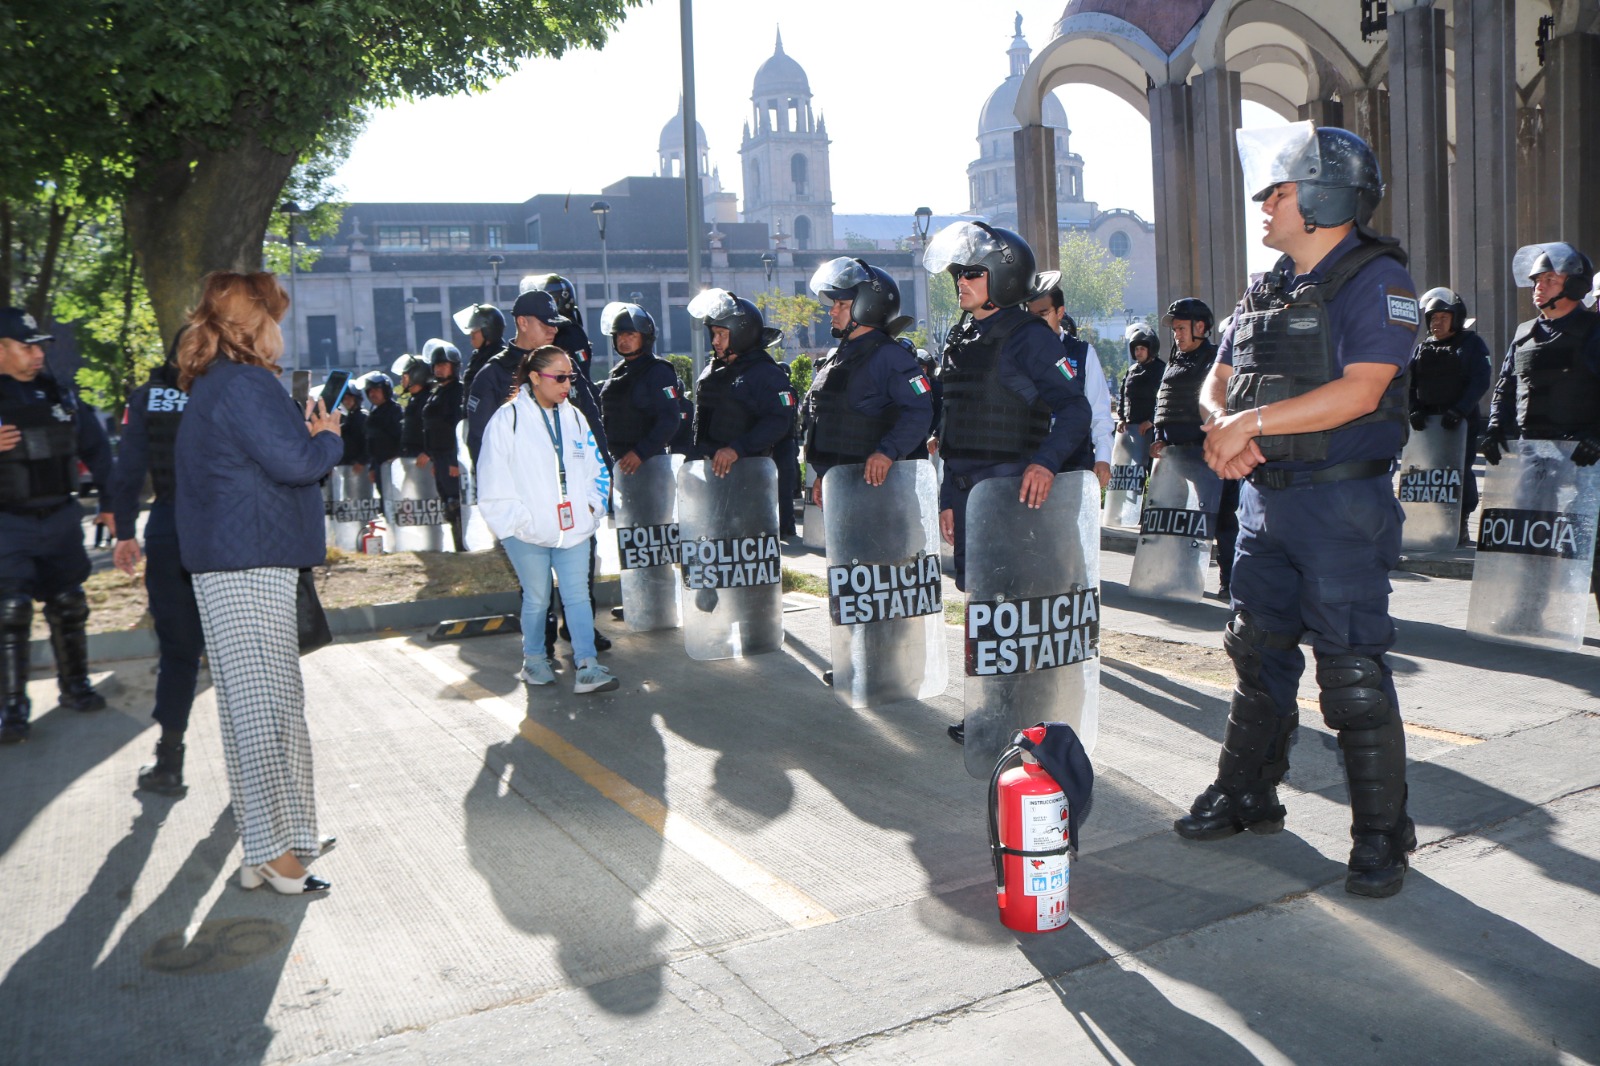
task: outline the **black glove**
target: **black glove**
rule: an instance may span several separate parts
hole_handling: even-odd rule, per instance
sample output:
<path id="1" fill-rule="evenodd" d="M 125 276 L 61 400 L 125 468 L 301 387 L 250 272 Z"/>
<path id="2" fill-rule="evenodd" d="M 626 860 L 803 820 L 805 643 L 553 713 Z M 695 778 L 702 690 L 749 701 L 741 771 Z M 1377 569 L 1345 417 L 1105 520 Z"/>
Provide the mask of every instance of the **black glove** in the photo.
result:
<path id="1" fill-rule="evenodd" d="M 1420 432 L 1424 431 L 1427 427 L 1427 421 L 1428 415 L 1424 412 L 1419 410 L 1412 413 L 1410 417 L 1410 424 L 1413 430 Z"/>
<path id="2" fill-rule="evenodd" d="M 1453 409 L 1445 412 L 1441 418 L 1441 427 L 1447 430 L 1452 430 L 1461 424 L 1463 420 L 1463 415 Z"/>
<path id="3" fill-rule="evenodd" d="M 1595 464 L 1600 458 L 1600 436 L 1587 436 L 1580 439 L 1572 454 L 1572 460 L 1578 467 L 1586 467 Z"/>
<path id="4" fill-rule="evenodd" d="M 1502 430 L 1498 427 L 1491 426 L 1486 433 L 1481 443 L 1481 450 L 1486 461 L 1491 465 L 1498 465 L 1502 457 L 1506 441 Z"/>

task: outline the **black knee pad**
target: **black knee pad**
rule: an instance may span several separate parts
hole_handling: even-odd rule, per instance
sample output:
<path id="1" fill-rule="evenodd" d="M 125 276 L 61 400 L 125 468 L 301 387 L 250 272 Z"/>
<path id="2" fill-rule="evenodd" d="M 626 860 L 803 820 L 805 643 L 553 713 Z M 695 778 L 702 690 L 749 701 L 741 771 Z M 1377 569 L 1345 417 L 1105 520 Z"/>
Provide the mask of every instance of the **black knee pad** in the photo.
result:
<path id="1" fill-rule="evenodd" d="M 90 608 L 83 589 L 79 586 L 56 593 L 44 601 L 44 615 L 53 627 L 63 624 L 81 628 L 87 621 L 90 615 Z"/>
<path id="2" fill-rule="evenodd" d="M 1374 730 L 1390 720 L 1393 711 L 1384 689 L 1384 676 L 1380 662 L 1372 657 L 1353 655 L 1317 657 L 1317 680 L 1321 690 L 1320 705 L 1326 724 L 1333 730 Z"/>
<path id="3" fill-rule="evenodd" d="M 1299 634 L 1274 633 L 1256 625 L 1247 611 L 1239 610 L 1226 628 L 1223 639 L 1225 651 L 1234 662 L 1240 678 L 1252 689 L 1260 690 L 1261 648 L 1288 650 L 1298 646 Z"/>
<path id="4" fill-rule="evenodd" d="M 0 593 L 0 631 L 26 633 L 30 631 L 32 619 L 32 600 L 30 596 L 9 592 Z"/>

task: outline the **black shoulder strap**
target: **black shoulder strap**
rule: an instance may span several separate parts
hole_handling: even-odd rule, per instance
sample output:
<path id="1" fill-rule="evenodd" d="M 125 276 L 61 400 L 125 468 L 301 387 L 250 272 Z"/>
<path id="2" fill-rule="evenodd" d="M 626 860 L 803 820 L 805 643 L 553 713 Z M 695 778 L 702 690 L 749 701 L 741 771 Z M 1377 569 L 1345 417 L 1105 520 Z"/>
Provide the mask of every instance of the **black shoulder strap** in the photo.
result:
<path id="1" fill-rule="evenodd" d="M 1324 304 L 1331 302 L 1343 286 L 1358 272 L 1372 261 L 1385 256 L 1393 257 L 1404 267 L 1408 258 L 1396 238 L 1386 237 L 1364 242 L 1337 262 L 1324 280 L 1317 284 Z"/>

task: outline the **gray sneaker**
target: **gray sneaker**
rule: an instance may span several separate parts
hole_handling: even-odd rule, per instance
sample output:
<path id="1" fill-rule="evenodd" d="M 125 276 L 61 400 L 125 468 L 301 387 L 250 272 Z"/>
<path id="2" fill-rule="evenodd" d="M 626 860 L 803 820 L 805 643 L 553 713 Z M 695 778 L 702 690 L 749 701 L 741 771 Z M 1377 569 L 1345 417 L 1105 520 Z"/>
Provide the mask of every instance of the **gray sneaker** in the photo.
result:
<path id="1" fill-rule="evenodd" d="M 574 692 L 578 694 L 616 690 L 621 682 L 605 667 L 599 664 L 598 660 L 590 658 L 580 664 L 577 671 Z"/>
<path id="2" fill-rule="evenodd" d="M 530 658 L 524 660 L 523 667 L 517 676 L 520 681 L 530 685 L 540 686 L 553 684 L 555 680 L 553 669 L 548 658 Z"/>

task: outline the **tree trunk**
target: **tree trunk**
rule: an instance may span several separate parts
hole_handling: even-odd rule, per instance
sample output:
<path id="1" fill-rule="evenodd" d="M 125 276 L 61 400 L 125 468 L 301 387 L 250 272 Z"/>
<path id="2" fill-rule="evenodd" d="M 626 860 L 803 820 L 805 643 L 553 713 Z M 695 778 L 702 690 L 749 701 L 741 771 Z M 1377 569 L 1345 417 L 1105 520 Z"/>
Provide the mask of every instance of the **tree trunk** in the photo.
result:
<path id="1" fill-rule="evenodd" d="M 267 147 L 252 130 L 230 149 L 214 150 L 197 147 L 185 159 L 140 163 L 126 206 L 127 231 L 153 307 L 164 344 L 169 345 L 199 295 L 201 278 L 215 270 L 253 272 L 262 269 L 262 248 L 266 229 L 296 158 Z"/>
<path id="2" fill-rule="evenodd" d="M 51 198 L 48 208 L 48 218 L 45 248 L 41 257 L 34 290 L 27 299 L 26 308 L 42 326 L 48 327 L 53 321 L 51 310 L 51 297 L 58 260 L 67 222 L 71 214 L 71 208 L 62 206 L 60 192 L 58 188 Z"/>
<path id="3" fill-rule="evenodd" d="M 16 257 L 13 245 L 14 230 L 11 204 L 9 200 L 0 200 L 0 253 L 4 253 L 0 260 L 0 302 L 7 306 L 11 306 L 13 279 L 12 264 Z"/>

